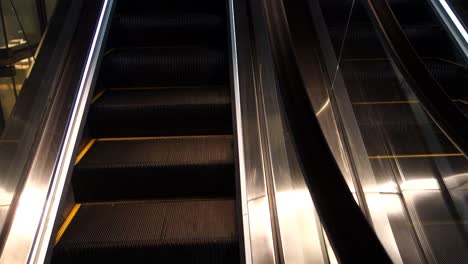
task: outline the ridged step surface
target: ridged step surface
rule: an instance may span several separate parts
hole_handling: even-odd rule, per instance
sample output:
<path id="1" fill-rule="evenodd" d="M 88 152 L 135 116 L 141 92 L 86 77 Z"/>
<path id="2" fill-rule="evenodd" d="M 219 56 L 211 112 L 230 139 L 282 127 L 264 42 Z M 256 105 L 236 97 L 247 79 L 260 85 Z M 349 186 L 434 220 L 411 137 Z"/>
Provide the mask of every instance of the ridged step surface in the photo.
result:
<path id="1" fill-rule="evenodd" d="M 235 188 L 232 146 L 232 136 L 202 136 L 200 137 L 177 137 L 138 139 L 98 140 L 76 166 L 72 181 L 75 197 L 78 202 L 137 199 L 181 198 L 200 197 L 233 197 Z"/>
<path id="2" fill-rule="evenodd" d="M 235 220 L 235 202 L 231 200 L 172 200 L 162 201 L 120 203 L 85 204 L 81 206 L 54 251 L 54 263 L 200 263 L 238 263 L 238 241 Z"/>
<path id="3" fill-rule="evenodd" d="M 206 87 L 168 87 L 148 89 L 140 89 L 111 90 L 106 92 L 91 106 L 90 117 L 90 122 L 95 137 L 106 137 L 172 135 L 192 135 L 225 134 L 231 133 L 232 129 L 230 92 L 228 87 L 220 86 Z"/>
<path id="4" fill-rule="evenodd" d="M 370 22 L 367 12 L 359 1 L 351 0 L 320 0 L 320 5 L 325 14 L 325 18 L 329 26 L 345 23 L 350 18 L 353 23 L 358 22 Z M 432 21 L 434 14 L 430 8 L 425 4 L 427 0 L 387 0 L 396 16 L 401 23 L 406 23 L 425 22 Z M 353 11 L 351 17 L 350 14 L 351 9 Z"/>
<path id="5" fill-rule="evenodd" d="M 217 14 L 192 14 L 164 14 L 156 16 L 153 14 L 123 14 L 115 18 L 112 25 L 112 41 L 114 46 L 137 46 L 160 45 L 188 45 L 205 44 L 210 46 L 217 45 L 223 45 L 226 41 L 224 32 L 225 28 L 225 17 Z M 151 34 L 146 33 L 151 32 Z"/>
<path id="6" fill-rule="evenodd" d="M 116 8 L 118 13 L 127 13 L 148 14 L 152 14 L 156 16 L 163 14 L 199 13 L 201 12 L 206 13 L 225 14 L 226 10 L 226 1 L 214 0 L 200 0 L 196 1 L 190 0 L 177 0 L 163 1 L 147 0 L 143 0 L 136 2 L 133 0 L 120 0 Z"/>
<path id="7" fill-rule="evenodd" d="M 351 24 L 349 28 L 349 32 L 345 35 L 340 27 L 331 28 L 329 32 L 335 45 L 335 50 L 338 54 L 340 48 L 343 44 L 343 38 L 346 36 L 344 43 L 344 50 L 342 55 L 344 59 L 365 59 L 383 57 L 387 57 L 384 49 L 379 40 L 375 30 L 370 23 L 368 24 L 359 24 L 355 25 Z M 453 47 L 447 40 L 448 36 L 443 28 L 437 25 L 431 24 L 419 25 L 407 25 L 402 27 L 406 36 L 417 50 L 420 56 L 427 56 L 444 58 L 449 59 L 454 58 L 453 51 Z"/>
<path id="8" fill-rule="evenodd" d="M 190 47 L 146 47 L 148 48 L 117 49 L 111 52 L 104 58 L 102 75 L 106 87 L 153 86 L 160 86 L 167 85 L 172 86 L 195 85 L 209 85 L 224 84 L 227 78 L 227 63 L 226 54 L 222 50 L 210 48 Z"/>
<path id="9" fill-rule="evenodd" d="M 411 91 L 402 82 L 397 79 L 395 72 L 388 60 L 356 60 L 343 62 L 343 75 L 350 87 L 349 91 L 352 101 L 399 101 L 403 100 L 414 99 L 413 93 L 404 91 Z M 468 72 L 467 68 L 445 61 L 430 59 L 425 59 L 426 66 L 433 76 L 452 99 L 468 99 L 468 90 L 462 88 L 464 84 L 468 83 Z"/>

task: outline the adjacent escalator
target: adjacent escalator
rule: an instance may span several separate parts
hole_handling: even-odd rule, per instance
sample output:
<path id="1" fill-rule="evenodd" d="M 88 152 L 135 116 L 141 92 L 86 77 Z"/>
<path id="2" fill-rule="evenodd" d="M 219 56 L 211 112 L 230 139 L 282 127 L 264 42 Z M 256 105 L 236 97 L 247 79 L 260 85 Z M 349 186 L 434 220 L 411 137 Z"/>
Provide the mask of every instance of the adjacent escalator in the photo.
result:
<path id="1" fill-rule="evenodd" d="M 466 158 L 449 137 L 437 124 L 436 116 L 429 115 L 430 102 L 437 102 L 432 98 L 420 98 L 411 79 L 419 77 L 402 74 L 406 65 L 393 56 L 385 39 L 381 37 L 380 27 L 371 20 L 373 10 L 366 10 L 368 1 L 349 0 L 339 1 L 320 0 L 320 6 L 340 69 L 337 75 L 340 81 L 333 82 L 341 96 L 346 93 L 352 106 L 353 113 L 342 113 L 356 118 L 359 130 L 354 132 L 361 136 L 366 150 L 359 154 L 367 155 L 371 177 L 367 175 L 357 175 L 368 205 L 361 205 L 374 218 L 383 209 L 391 226 L 391 231 L 385 231 L 377 220 L 370 220 L 394 261 L 406 263 L 455 262 L 464 256 L 468 245 L 467 232 L 463 224 L 466 220 L 466 192 L 463 186 L 468 165 Z M 428 0 L 388 0 L 375 2 L 378 7 L 389 5 L 395 17 L 412 46 L 428 70 L 454 104 L 467 115 L 468 95 L 466 87 L 468 80 L 467 60 L 441 21 Z M 401 49 L 396 42 L 392 42 L 394 50 Z M 431 89 L 440 87 L 432 86 L 419 89 Z M 381 19 L 380 23 L 385 24 L 389 21 Z"/>
<path id="2" fill-rule="evenodd" d="M 236 220 L 236 192 L 229 75 L 228 36 L 225 1 L 203 0 L 141 1 L 119 0 L 116 5 L 96 90 L 89 112 L 80 153 L 77 158 L 71 185 L 76 203 L 58 232 L 52 259 L 54 263 L 240 263 L 240 240 Z"/>

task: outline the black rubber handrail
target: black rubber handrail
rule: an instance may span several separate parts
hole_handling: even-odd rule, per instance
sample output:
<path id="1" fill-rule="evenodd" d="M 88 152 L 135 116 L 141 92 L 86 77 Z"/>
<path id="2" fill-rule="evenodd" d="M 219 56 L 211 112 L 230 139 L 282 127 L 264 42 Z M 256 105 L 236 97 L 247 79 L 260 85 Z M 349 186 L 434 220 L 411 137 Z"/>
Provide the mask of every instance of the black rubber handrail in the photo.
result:
<path id="1" fill-rule="evenodd" d="M 369 15 L 386 51 L 417 97 L 425 110 L 429 114 L 433 120 L 448 137 L 457 148 L 467 157 L 468 151 L 468 119 L 458 107 L 454 104 L 441 85 L 434 78 L 427 68 L 424 62 L 418 54 L 406 36 L 392 10 L 387 0 L 361 0 Z"/>
<path id="2" fill-rule="evenodd" d="M 322 131 L 306 88 L 306 83 L 316 86 L 327 85 L 325 78 L 326 74 L 320 66 L 321 60 L 318 50 L 318 42 L 313 25 L 313 21 L 308 12 L 307 3 L 303 0 L 290 1 L 286 0 L 263 0 L 269 31 L 273 59 L 280 92 L 280 99 L 286 115 L 287 122 L 304 176 L 319 216 L 336 255 L 340 263 L 391 263 L 390 258 L 354 198 L 339 168 Z M 296 57 L 305 55 L 295 53 L 306 45 L 307 56 L 312 67 L 308 72 L 302 72 Z"/>

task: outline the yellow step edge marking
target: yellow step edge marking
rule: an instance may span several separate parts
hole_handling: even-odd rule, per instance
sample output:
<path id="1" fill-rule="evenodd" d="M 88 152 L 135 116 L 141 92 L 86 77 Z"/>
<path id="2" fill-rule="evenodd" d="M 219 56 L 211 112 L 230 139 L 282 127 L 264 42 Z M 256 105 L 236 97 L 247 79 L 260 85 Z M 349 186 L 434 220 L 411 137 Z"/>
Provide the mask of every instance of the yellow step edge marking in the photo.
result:
<path id="1" fill-rule="evenodd" d="M 110 91 L 123 91 L 142 90 L 152 90 L 171 89 L 194 89 L 202 87 L 204 87 L 204 85 L 200 85 L 196 86 L 166 86 L 146 87 L 130 87 L 132 88 L 127 87 L 117 88 L 117 87 L 107 89 Z M 221 85 L 210 85 L 205 87 L 214 87 L 212 88 L 220 87 L 224 87 Z"/>
<path id="2" fill-rule="evenodd" d="M 403 100 L 401 101 L 379 101 L 361 102 L 354 102 L 351 104 L 356 105 L 376 105 L 395 104 L 412 104 L 419 103 L 419 101 L 415 100 L 406 100 L 408 101 Z M 468 102 L 464 100 L 460 99 L 453 99 L 452 102 L 457 102 L 465 104 L 468 104 Z"/>
<path id="3" fill-rule="evenodd" d="M 106 91 L 105 89 L 103 90 L 93 97 L 91 104 L 95 103 Z"/>
<path id="4" fill-rule="evenodd" d="M 74 206 L 67 217 L 58 231 L 57 234 L 55 241 L 55 245 L 57 244 L 65 232 L 71 222 L 77 213 L 81 205 L 82 204 L 75 204 Z"/>
<path id="5" fill-rule="evenodd" d="M 75 161 L 75 165 L 79 163 L 80 161 L 85 155 L 93 145 L 96 141 L 96 139 L 91 139 L 88 143 L 78 155 Z"/>
<path id="6" fill-rule="evenodd" d="M 467 104 L 468 106 L 468 101 L 466 101 L 461 99 L 457 99 L 452 101 L 457 102 L 464 104 Z"/>
<path id="7" fill-rule="evenodd" d="M 126 137 L 106 138 L 99 138 L 95 140 L 98 141 L 129 141 L 146 140 L 165 139 L 171 139 L 190 138 L 205 138 L 224 137 L 233 137 L 230 135 L 198 135 L 196 136 L 171 136 L 151 137 Z"/>
<path id="8" fill-rule="evenodd" d="M 423 154 L 403 155 L 382 155 L 370 156 L 367 158 L 372 159 L 389 159 L 408 158 L 419 158 L 438 157 L 456 157 L 465 156 L 461 153 L 445 153 L 441 154 Z"/>
<path id="9" fill-rule="evenodd" d="M 385 101 L 367 102 L 357 102 L 351 103 L 354 105 L 371 105 L 388 104 L 409 104 L 418 103 L 418 101 L 414 100 L 410 100 L 412 101 Z"/>
<path id="10" fill-rule="evenodd" d="M 88 202 L 84 202 L 79 205 L 83 206 L 104 205 L 113 205 L 126 204 L 133 203 L 131 204 L 140 203 L 164 203 L 177 202 L 181 201 L 181 199 L 173 198 L 169 199 L 155 200 L 138 200 L 140 199 L 132 200 L 120 200 L 104 201 Z M 191 201 L 210 201 L 213 199 L 207 198 L 193 198 L 195 199 L 191 199 Z M 227 198 L 219 198 L 222 200 L 230 200 Z"/>

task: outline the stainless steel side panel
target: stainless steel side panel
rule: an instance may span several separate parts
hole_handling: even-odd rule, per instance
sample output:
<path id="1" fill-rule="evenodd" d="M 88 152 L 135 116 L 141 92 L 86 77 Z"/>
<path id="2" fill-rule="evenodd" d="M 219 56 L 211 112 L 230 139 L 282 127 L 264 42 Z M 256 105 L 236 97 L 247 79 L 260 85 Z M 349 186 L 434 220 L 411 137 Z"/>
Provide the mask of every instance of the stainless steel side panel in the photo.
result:
<path id="1" fill-rule="evenodd" d="M 96 77 L 96 68 L 101 55 L 101 50 L 107 30 L 114 1 L 110 0 L 104 0 L 99 15 L 99 20 L 93 36 L 91 48 L 86 61 L 86 65 L 82 75 L 77 94 L 77 98 L 66 98 L 75 99 L 70 114 L 70 119 L 60 120 L 50 119 L 46 125 L 45 132 L 40 140 L 39 147 L 26 180 L 25 186 L 17 204 L 15 215 L 0 259 L 0 263 L 11 264 L 38 263 L 44 263 L 50 244 L 54 224 L 66 182 L 73 164 L 72 160 L 76 147 L 84 113 L 91 94 Z M 55 129 L 57 124 L 61 124 L 65 129 L 65 135 L 57 135 Z M 65 138 L 62 148 L 57 142 L 62 142 L 61 136 Z M 50 160 L 55 156 L 58 160 Z M 59 112 L 64 110 L 54 109 Z"/>
<path id="2" fill-rule="evenodd" d="M 235 132 L 238 155 L 238 174 L 240 183 L 242 220 L 245 250 L 245 263 L 276 263 L 275 250 L 273 242 L 273 229 L 270 221 L 271 217 L 270 204 L 267 190 L 262 149 L 260 144 L 261 140 L 254 79 L 247 18 L 247 6 L 243 5 L 243 1 L 229 0 L 229 18 L 231 43 L 233 98 L 234 96 L 235 124 L 236 128 Z"/>

